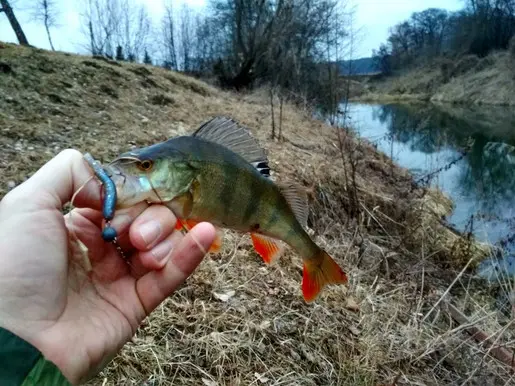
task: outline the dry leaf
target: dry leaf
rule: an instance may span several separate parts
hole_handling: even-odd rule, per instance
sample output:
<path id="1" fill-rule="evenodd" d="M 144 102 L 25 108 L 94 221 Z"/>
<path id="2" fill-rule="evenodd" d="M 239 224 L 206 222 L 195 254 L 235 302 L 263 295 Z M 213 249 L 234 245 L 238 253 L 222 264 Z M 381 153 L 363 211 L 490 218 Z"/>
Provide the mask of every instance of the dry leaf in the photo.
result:
<path id="1" fill-rule="evenodd" d="M 360 330 L 357 327 L 353 326 L 349 326 L 349 330 L 353 335 L 358 336 L 360 334 Z"/>
<path id="2" fill-rule="evenodd" d="M 235 291 L 233 290 L 229 290 L 228 292 L 222 293 L 213 292 L 213 295 L 219 300 L 223 302 L 226 302 L 235 295 Z"/>
<path id="3" fill-rule="evenodd" d="M 269 381 L 269 378 L 265 377 L 265 376 L 260 374 L 256 372 L 255 371 L 254 376 L 263 384 Z"/>
<path id="4" fill-rule="evenodd" d="M 345 306 L 346 309 L 356 312 L 358 312 L 360 308 L 359 307 L 358 303 L 352 297 L 348 297 Z"/>

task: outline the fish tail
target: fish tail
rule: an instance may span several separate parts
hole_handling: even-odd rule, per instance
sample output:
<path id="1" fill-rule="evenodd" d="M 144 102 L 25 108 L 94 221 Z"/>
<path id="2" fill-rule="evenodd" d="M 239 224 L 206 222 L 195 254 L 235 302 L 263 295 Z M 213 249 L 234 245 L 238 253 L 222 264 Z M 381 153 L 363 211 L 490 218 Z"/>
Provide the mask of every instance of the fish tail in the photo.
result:
<path id="1" fill-rule="evenodd" d="M 326 285 L 333 284 L 346 284 L 348 280 L 347 275 L 333 259 L 326 252 L 320 249 L 312 258 L 304 260 L 303 272 L 302 289 L 304 299 L 308 302 L 315 300 L 321 291 Z"/>

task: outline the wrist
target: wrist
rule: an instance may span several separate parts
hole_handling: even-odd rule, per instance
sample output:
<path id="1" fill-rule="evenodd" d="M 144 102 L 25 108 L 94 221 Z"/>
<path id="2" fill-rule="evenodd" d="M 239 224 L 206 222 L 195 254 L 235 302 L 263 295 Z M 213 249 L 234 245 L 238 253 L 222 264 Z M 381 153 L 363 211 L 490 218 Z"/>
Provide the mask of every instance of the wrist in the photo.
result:
<path id="1" fill-rule="evenodd" d="M 21 385 L 19 386 L 32 385 L 70 385 L 70 383 L 54 363 L 46 359 L 42 353 L 33 345 L 7 329 L 0 327 L 0 384 Z"/>

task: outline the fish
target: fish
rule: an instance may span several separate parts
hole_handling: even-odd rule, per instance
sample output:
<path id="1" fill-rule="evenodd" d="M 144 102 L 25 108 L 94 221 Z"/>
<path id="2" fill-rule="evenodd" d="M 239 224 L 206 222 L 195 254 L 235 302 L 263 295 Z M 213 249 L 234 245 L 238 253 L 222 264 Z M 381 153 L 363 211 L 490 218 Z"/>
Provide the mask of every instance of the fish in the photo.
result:
<path id="1" fill-rule="evenodd" d="M 177 136 L 149 146 L 133 149 L 121 154 L 106 166 L 106 171 L 116 186 L 116 209 L 128 207 L 143 201 L 166 205 L 177 217 L 176 229 L 189 230 L 202 220 L 210 223 L 217 229 L 217 235 L 209 252 L 220 250 L 221 244 L 221 229 L 229 229 L 250 235 L 255 250 L 266 264 L 273 264 L 284 252 L 283 242 L 295 250 L 303 259 L 301 291 L 306 302 L 313 302 L 327 285 L 345 285 L 348 281 L 347 275 L 331 256 L 316 244 L 307 232 L 308 203 L 306 190 L 295 182 L 287 181 L 281 183 L 273 181 L 266 152 L 246 128 L 231 118 L 223 116 L 217 116 L 200 125 L 191 135 Z"/>

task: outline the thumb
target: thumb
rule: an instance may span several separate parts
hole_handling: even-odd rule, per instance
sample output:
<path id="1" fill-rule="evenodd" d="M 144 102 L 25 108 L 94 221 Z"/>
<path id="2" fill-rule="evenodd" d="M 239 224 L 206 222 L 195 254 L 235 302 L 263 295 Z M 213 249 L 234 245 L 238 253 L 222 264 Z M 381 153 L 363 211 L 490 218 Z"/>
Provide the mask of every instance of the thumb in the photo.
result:
<path id="1" fill-rule="evenodd" d="M 71 149 L 67 149 L 62 151 L 56 156 L 41 167 L 33 176 L 6 195 L 12 195 L 16 197 L 17 205 L 21 206 L 30 207 L 35 205 L 39 208 L 57 209 L 61 210 L 66 203 L 70 202 L 73 196 L 78 189 L 83 186 L 80 192 L 75 198 L 73 204 L 77 207 L 87 207 L 95 209 L 101 209 L 101 188 L 98 181 L 94 178 L 90 178 L 94 175 L 79 151 Z"/>

